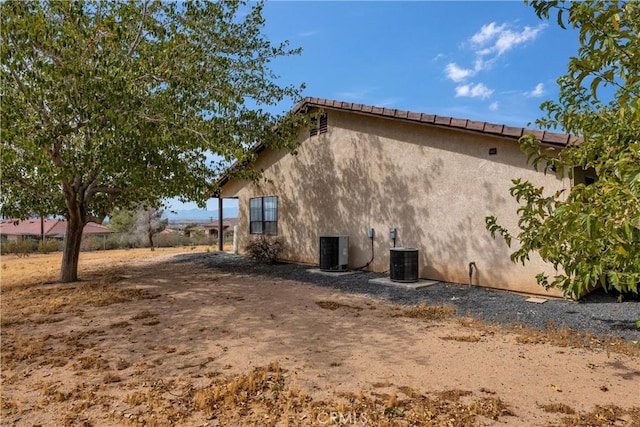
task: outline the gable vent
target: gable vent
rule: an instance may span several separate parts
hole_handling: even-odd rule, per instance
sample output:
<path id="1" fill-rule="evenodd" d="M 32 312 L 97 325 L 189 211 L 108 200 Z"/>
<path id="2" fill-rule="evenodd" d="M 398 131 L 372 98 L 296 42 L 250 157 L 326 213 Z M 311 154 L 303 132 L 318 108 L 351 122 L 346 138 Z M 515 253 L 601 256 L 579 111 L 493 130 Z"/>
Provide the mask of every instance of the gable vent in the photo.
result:
<path id="1" fill-rule="evenodd" d="M 314 116 L 311 121 L 312 126 L 310 130 L 310 136 L 315 136 L 319 134 L 327 133 L 328 129 L 328 122 L 326 114 L 322 114 L 319 118 Z"/>

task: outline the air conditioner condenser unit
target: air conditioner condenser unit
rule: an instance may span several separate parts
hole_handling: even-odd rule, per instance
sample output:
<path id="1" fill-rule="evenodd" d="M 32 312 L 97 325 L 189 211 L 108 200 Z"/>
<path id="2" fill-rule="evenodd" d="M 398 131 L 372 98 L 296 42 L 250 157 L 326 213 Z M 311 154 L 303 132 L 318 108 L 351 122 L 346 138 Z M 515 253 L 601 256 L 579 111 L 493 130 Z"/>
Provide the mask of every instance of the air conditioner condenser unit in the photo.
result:
<path id="1" fill-rule="evenodd" d="M 332 236 L 321 236 L 320 239 L 319 249 L 320 257 L 320 270 L 325 271 L 346 271 L 348 268 L 348 236 L 338 235 Z"/>

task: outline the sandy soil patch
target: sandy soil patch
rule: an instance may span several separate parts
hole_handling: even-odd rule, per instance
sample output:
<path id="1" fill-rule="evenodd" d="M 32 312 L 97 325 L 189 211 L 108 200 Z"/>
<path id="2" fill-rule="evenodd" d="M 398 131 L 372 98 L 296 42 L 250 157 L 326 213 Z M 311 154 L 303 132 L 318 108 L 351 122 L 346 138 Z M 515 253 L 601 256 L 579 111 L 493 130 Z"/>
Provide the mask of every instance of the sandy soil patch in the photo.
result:
<path id="1" fill-rule="evenodd" d="M 640 425 L 638 393 L 640 382 L 640 359 L 637 352 L 618 353 L 601 346 L 595 349 L 528 342 L 516 333 L 455 316 L 445 307 L 408 308 L 365 296 L 342 293 L 297 282 L 247 275 L 233 275 L 190 263 L 168 262 L 175 253 L 157 253 L 135 258 L 126 254 L 91 262 L 84 281 L 73 285 L 20 283 L 9 286 L 12 270 L 3 259 L 2 312 L 2 424 L 23 426 L 46 425 L 352 425 Z"/>

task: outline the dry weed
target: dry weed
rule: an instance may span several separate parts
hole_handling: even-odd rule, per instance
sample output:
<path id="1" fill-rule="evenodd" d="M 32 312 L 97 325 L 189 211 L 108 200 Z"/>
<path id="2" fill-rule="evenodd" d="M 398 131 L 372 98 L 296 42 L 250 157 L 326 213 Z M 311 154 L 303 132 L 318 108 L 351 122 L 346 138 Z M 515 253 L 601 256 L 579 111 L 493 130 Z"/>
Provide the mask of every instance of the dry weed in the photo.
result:
<path id="1" fill-rule="evenodd" d="M 604 406 L 596 405 L 594 410 L 585 414 L 579 414 L 562 418 L 559 424 L 562 427 L 576 427 L 580 426 L 601 427 L 619 425 L 625 425 L 623 416 L 627 415 L 634 416 L 634 412 L 628 412 L 619 407 L 612 405 Z M 631 421 L 628 425 L 632 426 L 637 425 L 638 419 L 631 420 Z"/>
<path id="2" fill-rule="evenodd" d="M 446 336 L 440 337 L 440 339 L 445 340 L 461 342 L 468 342 L 473 343 L 478 342 L 482 339 L 480 337 L 473 335 L 470 335 L 466 336 Z"/>
<path id="3" fill-rule="evenodd" d="M 437 397 L 442 400 L 455 402 L 460 400 L 463 397 L 471 395 L 472 393 L 471 391 L 456 389 L 448 390 L 436 393 Z"/>
<path id="4" fill-rule="evenodd" d="M 538 406 L 546 412 L 549 413 L 558 413 L 567 414 L 571 415 L 576 413 L 574 409 L 567 405 L 563 403 L 558 402 L 556 403 L 552 403 L 543 405 L 539 404 Z"/>
<path id="5" fill-rule="evenodd" d="M 433 306 L 426 304 L 421 304 L 405 310 L 400 314 L 392 316 L 395 317 L 406 317 L 420 319 L 427 321 L 448 319 L 456 315 L 457 311 L 455 307 L 446 305 Z"/>
<path id="6" fill-rule="evenodd" d="M 99 354 L 94 354 L 82 357 L 81 357 L 73 365 L 76 370 L 80 370 L 84 371 L 89 370 L 100 370 L 108 368 L 108 363 L 105 362 Z"/>
<path id="7" fill-rule="evenodd" d="M 105 384 L 112 383 L 116 383 L 121 381 L 121 377 L 117 374 L 112 372 L 107 372 L 103 377 L 102 381 L 104 385 Z"/>
<path id="8" fill-rule="evenodd" d="M 144 310 L 142 311 L 131 318 L 131 320 L 141 320 L 153 317 L 157 317 L 158 315 L 148 310 Z"/>
<path id="9" fill-rule="evenodd" d="M 640 344 L 637 342 L 626 341 L 620 338 L 616 339 L 599 338 L 589 333 L 582 333 L 574 331 L 566 327 L 559 328 L 554 324 L 551 321 L 544 330 L 525 325 L 505 326 L 498 327 L 498 331 L 507 332 L 511 331 L 517 333 L 516 342 L 523 344 L 540 344 L 547 343 L 559 347 L 598 349 L 630 356 L 640 356 Z"/>
<path id="10" fill-rule="evenodd" d="M 362 310 L 362 308 L 357 306 L 354 306 L 346 304 L 333 301 L 316 301 L 316 303 L 320 308 L 325 309 L 332 310 L 336 310 L 340 308 L 344 308 L 358 310 L 358 311 Z"/>
<path id="11" fill-rule="evenodd" d="M 92 283 L 85 283 L 69 286 L 64 285 L 15 287 L 8 290 L 3 289 L 2 308 L 3 318 L 8 318 L 10 323 L 2 326 L 10 326 L 20 320 L 35 314 L 50 315 L 75 312 L 79 306 L 86 305 L 96 307 L 139 300 L 155 298 L 148 290 L 120 287 L 108 283 L 94 282 Z"/>
<path id="12" fill-rule="evenodd" d="M 457 319 L 461 326 L 478 330 L 484 335 L 507 334 L 511 333 L 516 335 L 516 342 L 523 344 L 550 344 L 559 347 L 581 348 L 599 350 L 636 357 L 640 356 L 640 342 L 626 341 L 620 338 L 609 339 L 597 337 L 589 333 L 581 333 L 565 327 L 559 328 L 551 322 L 547 325 L 547 329 L 542 329 L 522 324 L 511 325 L 499 324 L 491 324 L 478 319 L 465 317 Z"/>

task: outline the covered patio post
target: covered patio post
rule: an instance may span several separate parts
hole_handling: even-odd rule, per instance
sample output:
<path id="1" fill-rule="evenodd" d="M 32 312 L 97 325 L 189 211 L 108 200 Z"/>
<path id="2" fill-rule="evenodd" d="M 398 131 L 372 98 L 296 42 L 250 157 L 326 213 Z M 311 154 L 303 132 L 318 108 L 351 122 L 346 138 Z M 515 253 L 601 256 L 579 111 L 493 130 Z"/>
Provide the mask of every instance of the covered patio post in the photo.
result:
<path id="1" fill-rule="evenodd" d="M 224 245 L 223 238 L 223 198 L 219 196 L 218 199 L 218 249 L 219 251 L 223 251 L 223 243 Z"/>

